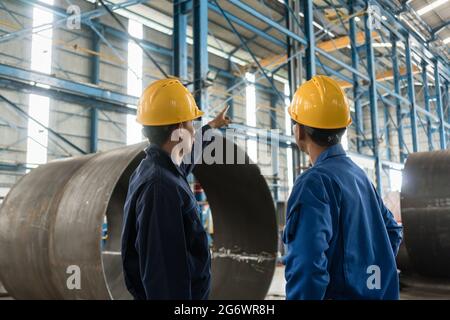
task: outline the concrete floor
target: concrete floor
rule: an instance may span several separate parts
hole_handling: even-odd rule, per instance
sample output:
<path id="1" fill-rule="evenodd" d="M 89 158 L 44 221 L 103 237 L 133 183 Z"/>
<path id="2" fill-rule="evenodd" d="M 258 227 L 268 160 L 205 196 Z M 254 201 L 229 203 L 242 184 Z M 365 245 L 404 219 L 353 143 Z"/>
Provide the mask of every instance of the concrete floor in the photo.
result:
<path id="1" fill-rule="evenodd" d="M 408 277 L 402 277 L 401 300 L 450 300 L 450 280 L 432 280 L 417 276 L 410 276 Z M 268 300 L 285 300 L 285 289 L 284 266 L 277 266 L 274 275 L 273 279 L 266 298 Z M 9 300 L 13 298 L 4 295 L 3 289 L 0 285 L 0 300 Z"/>
<path id="2" fill-rule="evenodd" d="M 284 300 L 285 298 L 285 285 L 284 270 L 284 266 L 277 266 L 273 277 L 272 282 L 267 295 L 266 298 L 268 300 Z"/>
<path id="3" fill-rule="evenodd" d="M 401 277 L 402 286 L 400 296 L 400 300 L 450 300 L 450 280 L 433 280 L 417 276 Z M 265 299 L 272 300 L 285 300 L 285 289 L 284 266 L 277 266 L 275 272 L 272 282 L 267 295 Z"/>

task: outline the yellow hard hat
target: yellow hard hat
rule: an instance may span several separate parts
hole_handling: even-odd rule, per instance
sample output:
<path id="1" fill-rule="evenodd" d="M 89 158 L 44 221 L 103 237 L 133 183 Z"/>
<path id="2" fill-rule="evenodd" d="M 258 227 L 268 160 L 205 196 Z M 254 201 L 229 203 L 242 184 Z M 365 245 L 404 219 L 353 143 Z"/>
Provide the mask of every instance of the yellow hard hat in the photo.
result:
<path id="1" fill-rule="evenodd" d="M 204 114 L 197 106 L 194 98 L 190 92 L 182 84 L 178 79 L 161 79 L 153 82 L 146 88 L 140 98 L 137 110 L 137 122 L 143 125 L 154 126 L 175 124 L 196 119 Z"/>
<path id="2" fill-rule="evenodd" d="M 288 113 L 294 121 L 307 126 L 320 129 L 331 129 L 344 128 L 351 124 L 351 119 L 349 106 L 344 92 L 336 81 L 329 77 L 321 75 L 317 75 L 300 86 L 295 93 L 291 104 L 288 109 Z"/>

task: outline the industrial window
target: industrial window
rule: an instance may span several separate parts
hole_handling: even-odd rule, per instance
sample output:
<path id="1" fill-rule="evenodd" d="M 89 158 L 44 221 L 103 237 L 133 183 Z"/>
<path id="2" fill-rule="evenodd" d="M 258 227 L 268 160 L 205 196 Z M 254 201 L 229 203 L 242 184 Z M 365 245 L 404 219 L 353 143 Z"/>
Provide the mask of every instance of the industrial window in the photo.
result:
<path id="1" fill-rule="evenodd" d="M 254 82 L 255 84 L 255 75 L 251 73 L 246 73 L 247 86 L 246 87 L 246 124 L 251 127 L 256 127 L 256 92 Z M 247 141 L 247 152 L 250 158 L 253 162 L 257 163 L 258 159 L 257 137 L 255 133 L 249 133 L 248 134 L 250 138 Z"/>
<path id="2" fill-rule="evenodd" d="M 289 84 L 285 82 L 284 86 L 285 104 L 285 133 L 287 136 L 291 136 L 292 132 L 291 131 L 292 126 L 291 124 L 292 122 L 290 117 L 287 111 L 290 104 L 290 91 Z M 290 193 L 293 186 L 293 179 L 294 181 L 293 172 L 293 156 L 292 149 L 291 147 L 287 147 L 286 151 L 287 163 L 287 168 L 288 192 Z M 290 144 L 289 141 L 288 144 Z"/>
<path id="3" fill-rule="evenodd" d="M 52 28 L 44 27 L 39 31 L 39 27 L 53 22 L 53 14 L 36 7 L 33 10 L 33 28 L 36 28 L 32 34 L 31 57 L 31 70 L 51 74 L 52 50 L 52 37 L 53 35 Z M 27 129 L 27 144 L 26 163 L 32 166 L 47 162 L 48 130 L 40 125 L 33 120 L 29 119 Z M 49 119 L 49 108 L 50 98 L 30 93 L 29 100 L 29 107 L 28 114 L 33 118 L 40 122 L 43 126 L 48 127 Z M 53 6 L 53 0 L 42 0 L 40 1 Z"/>
<path id="4" fill-rule="evenodd" d="M 138 97 L 142 94 L 142 80 L 143 58 L 143 53 L 141 48 L 133 41 L 128 41 L 128 60 L 127 83 L 127 94 Z M 127 115 L 127 129 L 126 133 L 127 145 L 134 144 L 142 141 L 142 137 L 141 126 L 136 121 L 136 115 Z M 128 20 L 128 30 L 131 36 L 139 39 L 143 39 L 143 25 L 140 23 L 133 20 Z M 129 107 L 135 107 L 134 105 Z"/>

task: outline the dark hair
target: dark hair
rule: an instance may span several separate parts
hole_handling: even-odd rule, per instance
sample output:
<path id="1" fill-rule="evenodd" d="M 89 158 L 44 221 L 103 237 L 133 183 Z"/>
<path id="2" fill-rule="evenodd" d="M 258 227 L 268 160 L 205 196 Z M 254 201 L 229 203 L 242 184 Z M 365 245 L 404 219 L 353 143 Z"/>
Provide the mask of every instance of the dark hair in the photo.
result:
<path id="1" fill-rule="evenodd" d="M 173 131 L 174 130 L 180 125 L 178 124 L 170 124 L 172 125 L 152 126 L 143 126 L 143 127 L 142 131 L 144 136 L 148 138 L 149 142 L 155 144 L 159 146 L 162 146 L 170 137 Z"/>
<path id="2" fill-rule="evenodd" d="M 345 132 L 346 128 L 330 129 L 323 129 L 308 127 L 310 126 L 301 125 L 305 131 L 316 144 L 323 147 L 329 147 L 334 145 L 340 143 L 342 137 Z"/>

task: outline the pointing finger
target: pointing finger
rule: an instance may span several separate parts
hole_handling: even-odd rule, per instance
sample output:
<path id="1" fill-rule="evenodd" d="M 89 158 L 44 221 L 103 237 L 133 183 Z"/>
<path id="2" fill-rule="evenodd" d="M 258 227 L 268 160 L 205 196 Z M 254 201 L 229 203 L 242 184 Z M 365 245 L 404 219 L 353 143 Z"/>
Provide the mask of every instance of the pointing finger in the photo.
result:
<path id="1" fill-rule="evenodd" d="M 222 114 L 226 114 L 228 110 L 230 107 L 230 105 L 228 105 L 219 113 Z"/>

